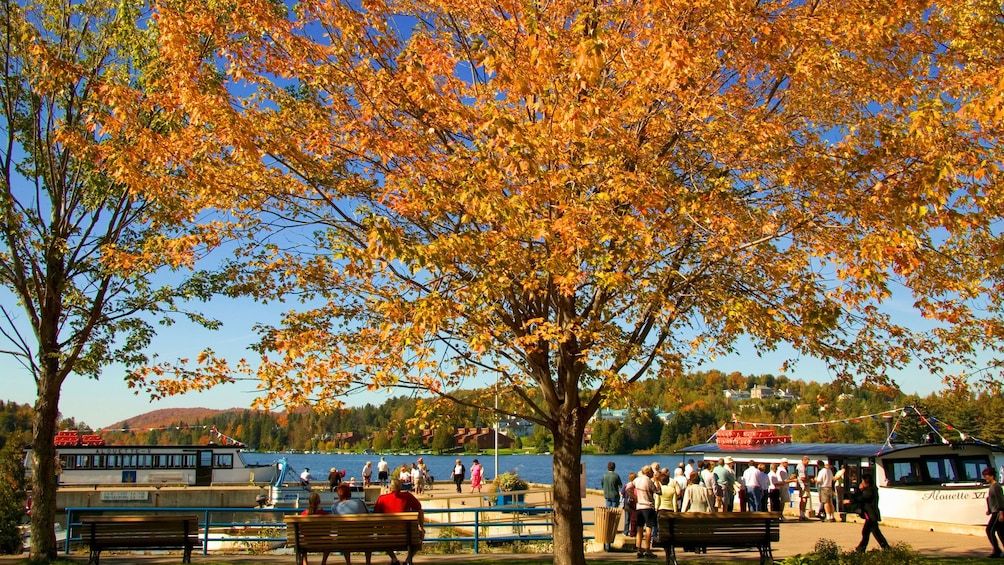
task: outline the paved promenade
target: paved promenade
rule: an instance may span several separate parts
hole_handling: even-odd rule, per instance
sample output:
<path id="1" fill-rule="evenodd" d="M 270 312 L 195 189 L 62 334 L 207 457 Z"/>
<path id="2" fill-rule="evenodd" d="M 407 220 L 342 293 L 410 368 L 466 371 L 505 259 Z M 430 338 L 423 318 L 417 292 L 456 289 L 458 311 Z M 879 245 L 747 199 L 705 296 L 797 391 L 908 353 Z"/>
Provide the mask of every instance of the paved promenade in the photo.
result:
<path id="1" fill-rule="evenodd" d="M 886 526 L 882 528 L 890 543 L 904 542 L 924 555 L 946 557 L 986 557 L 989 553 L 989 545 L 985 537 L 980 536 L 927 531 Z M 860 525 L 851 523 L 788 522 L 781 525 L 780 542 L 774 545 L 775 559 L 811 552 L 817 540 L 823 538 L 832 540 L 844 549 L 852 549 L 860 540 Z M 193 563 L 206 562 L 264 564 L 291 564 L 294 560 L 292 553 L 287 550 L 267 555 L 193 555 Z M 474 561 L 485 559 L 511 561 L 536 557 L 527 554 L 513 555 L 488 554 L 470 555 L 443 555 L 419 553 L 414 560 L 418 564 L 448 563 L 452 561 Z M 118 565 L 136 564 L 143 565 L 177 564 L 178 556 L 161 555 L 119 554 L 108 552 L 101 557 L 101 564 Z M 734 553 L 709 551 L 707 556 L 678 552 L 681 561 L 708 559 L 725 559 L 738 562 L 758 562 L 757 552 L 738 552 Z M 591 552 L 586 555 L 589 560 L 599 559 L 632 562 L 639 562 L 632 551 Z M 384 556 L 374 556 L 374 565 L 386 565 L 390 561 Z M 70 556 L 72 560 L 82 563 L 88 562 L 86 554 Z M 333 565 L 344 563 L 339 556 L 328 560 Z M 2 557 L 0 563 L 17 561 L 16 557 Z M 659 551 L 660 560 L 648 560 L 653 563 L 664 562 L 664 553 Z M 361 554 L 353 561 L 363 563 Z"/>

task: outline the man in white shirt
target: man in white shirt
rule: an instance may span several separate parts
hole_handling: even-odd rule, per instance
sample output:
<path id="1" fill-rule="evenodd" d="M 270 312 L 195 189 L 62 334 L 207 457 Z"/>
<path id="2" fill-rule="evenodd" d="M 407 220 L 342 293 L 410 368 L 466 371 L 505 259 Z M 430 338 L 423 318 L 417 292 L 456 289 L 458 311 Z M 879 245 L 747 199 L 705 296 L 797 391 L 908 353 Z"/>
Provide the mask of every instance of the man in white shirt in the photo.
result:
<path id="1" fill-rule="evenodd" d="M 716 481 L 715 476 L 712 470 L 712 462 L 705 460 L 700 473 L 702 484 L 706 487 L 709 504 L 709 510 L 712 512 L 716 512 L 718 508 L 716 504 L 715 489 Z"/>
<path id="2" fill-rule="evenodd" d="M 761 492 L 761 498 L 758 507 L 754 510 L 759 511 L 768 511 L 769 494 L 773 486 L 772 481 L 768 473 L 767 474 L 765 464 L 762 463 L 757 466 L 758 472 L 758 480 Z"/>
<path id="3" fill-rule="evenodd" d="M 309 468 L 305 468 L 298 478 L 300 478 L 301 486 L 306 489 L 310 490 L 310 483 L 311 477 Z"/>
<path id="4" fill-rule="evenodd" d="M 390 468 L 384 457 L 381 458 L 377 465 L 378 477 L 378 481 L 380 485 L 385 487 L 388 485 Z"/>
<path id="5" fill-rule="evenodd" d="M 797 487 L 799 490 L 799 521 L 805 521 L 809 519 L 806 516 L 806 507 L 811 497 L 810 484 L 807 473 L 809 458 L 808 456 L 803 456 L 802 461 L 797 465 L 795 479 Z"/>
<path id="6" fill-rule="evenodd" d="M 780 498 L 782 513 L 786 506 L 790 504 L 789 480 L 788 463 L 787 458 L 782 458 L 779 466 L 777 470 L 778 482 L 778 488 L 780 492 Z M 781 520 L 783 521 L 784 519 L 782 514 Z"/>
<path id="7" fill-rule="evenodd" d="M 751 460 L 742 477 L 743 482 L 746 488 L 746 501 L 748 511 L 755 511 L 759 510 L 761 498 L 763 494 L 759 478 L 759 471 L 755 462 Z"/>
<path id="8" fill-rule="evenodd" d="M 636 496 L 636 514 L 637 526 L 636 541 L 637 557 L 655 557 L 651 550 L 652 533 L 657 523 L 657 516 L 655 508 L 655 495 L 659 493 L 658 486 L 652 479 L 654 472 L 651 466 L 645 465 L 633 483 Z"/>
<path id="9" fill-rule="evenodd" d="M 821 516 L 824 521 L 835 522 L 833 503 L 834 496 L 833 481 L 834 475 L 829 461 L 824 462 L 818 461 L 816 466 L 823 465 L 815 477 L 815 481 L 819 489 L 819 493 L 821 510 L 825 510 L 825 515 Z"/>

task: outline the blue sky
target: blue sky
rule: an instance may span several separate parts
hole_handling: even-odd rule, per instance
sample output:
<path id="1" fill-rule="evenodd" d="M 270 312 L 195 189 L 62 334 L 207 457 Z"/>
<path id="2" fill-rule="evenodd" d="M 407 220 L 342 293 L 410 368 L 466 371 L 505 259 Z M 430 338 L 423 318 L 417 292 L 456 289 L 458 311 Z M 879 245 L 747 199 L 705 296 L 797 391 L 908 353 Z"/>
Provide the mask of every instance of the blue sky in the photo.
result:
<path id="1" fill-rule="evenodd" d="M 124 419 L 156 409 L 181 407 L 232 408 L 248 408 L 258 393 L 255 382 L 245 382 L 219 387 L 209 392 L 183 395 L 155 401 L 142 393 L 136 395 L 123 381 L 124 370 L 119 367 L 108 367 L 99 381 L 71 375 L 63 387 L 60 408 L 64 417 L 72 417 L 95 428 L 107 427 Z M 204 312 L 223 321 L 225 326 L 215 333 L 181 321 L 171 328 L 162 328 L 154 340 L 154 348 L 162 360 L 172 360 L 182 357 L 194 358 L 207 344 L 219 354 L 235 360 L 243 356 L 253 363 L 257 356 L 247 348 L 257 339 L 252 329 L 255 321 L 276 322 L 280 312 L 293 308 L 297 304 L 258 305 L 248 301 L 218 298 L 203 308 Z M 757 355 L 751 347 L 739 347 L 743 353 L 709 362 L 701 368 L 755 375 L 768 373 L 778 375 L 781 364 L 794 355 L 789 349 Z M 35 397 L 34 383 L 29 373 L 8 356 L 0 356 L 0 368 L 4 375 L 5 390 L 0 399 L 33 404 Z M 925 395 L 940 389 L 940 379 L 922 370 L 912 370 L 893 375 L 904 392 Z M 833 378 L 819 360 L 803 359 L 788 376 L 799 379 L 827 382 Z M 344 399 L 348 405 L 380 404 L 389 394 L 361 392 Z M 891 304 L 902 321 L 916 316 L 903 304 Z"/>

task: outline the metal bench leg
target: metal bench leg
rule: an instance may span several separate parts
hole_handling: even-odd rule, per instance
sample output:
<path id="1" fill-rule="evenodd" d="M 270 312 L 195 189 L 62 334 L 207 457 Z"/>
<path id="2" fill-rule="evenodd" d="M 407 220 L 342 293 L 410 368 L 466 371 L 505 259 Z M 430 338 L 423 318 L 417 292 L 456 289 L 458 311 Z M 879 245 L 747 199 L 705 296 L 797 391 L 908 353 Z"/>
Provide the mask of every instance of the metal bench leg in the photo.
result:
<path id="1" fill-rule="evenodd" d="M 183 559 L 182 563 L 191 563 L 191 558 L 193 550 L 193 545 L 186 545 L 184 549 Z"/>
<path id="2" fill-rule="evenodd" d="M 99 565 L 100 549 L 94 549 L 92 545 L 90 550 L 88 564 Z"/>
<path id="3" fill-rule="evenodd" d="M 772 549 L 770 545 L 762 545 L 758 547 L 760 554 L 760 561 L 761 565 L 771 565 L 773 562 Z"/>
<path id="4" fill-rule="evenodd" d="M 670 545 L 666 549 L 666 557 L 667 565 L 678 565 L 677 557 L 676 556 L 675 545 Z"/>

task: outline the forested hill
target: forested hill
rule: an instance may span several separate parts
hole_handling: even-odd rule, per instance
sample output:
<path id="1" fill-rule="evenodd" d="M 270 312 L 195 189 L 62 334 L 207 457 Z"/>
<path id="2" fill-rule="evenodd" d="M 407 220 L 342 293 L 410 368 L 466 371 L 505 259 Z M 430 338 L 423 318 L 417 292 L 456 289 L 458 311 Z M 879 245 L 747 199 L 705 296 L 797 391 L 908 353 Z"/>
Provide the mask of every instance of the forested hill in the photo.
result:
<path id="1" fill-rule="evenodd" d="M 246 410 L 240 408 L 220 409 L 213 409 L 201 407 L 177 408 L 160 409 L 141 414 L 107 426 L 111 430 L 120 429 L 139 430 L 164 427 L 177 423 L 200 422 L 204 420 L 208 420 L 227 412 L 242 412 Z"/>
<path id="2" fill-rule="evenodd" d="M 647 450 L 670 452 L 683 446 L 706 441 L 721 425 L 735 418 L 747 422 L 807 424 L 787 431 L 798 441 L 883 442 L 887 433 L 880 418 L 853 419 L 906 406 L 917 406 L 924 415 L 953 426 L 939 430 L 950 440 L 959 439 L 959 432 L 993 443 L 1004 444 L 1004 397 L 961 388 L 921 397 L 905 394 L 895 387 L 809 382 L 768 375 L 752 376 L 705 371 L 669 379 L 650 379 L 634 385 L 619 403 L 612 404 L 609 409 L 627 409 L 626 418 L 593 421 L 590 449 L 618 453 Z M 321 414 L 306 410 L 287 412 L 264 412 L 239 409 L 217 410 L 202 408 L 152 411 L 129 419 L 100 431 L 108 443 L 140 445 L 201 444 L 220 440 L 211 436 L 211 428 L 261 451 L 362 449 L 369 446 L 376 450 L 422 447 L 417 426 L 420 400 L 397 396 L 376 407 L 372 404 Z M 435 429 L 451 430 L 456 427 L 489 427 L 494 422 L 489 414 L 455 406 L 435 412 Z M 11 402 L 0 403 L 0 442 L 13 432 L 30 430 L 31 407 Z M 918 442 L 931 429 L 909 410 L 905 417 L 895 413 L 897 440 Z M 747 391 L 756 385 L 788 392 L 788 398 L 728 400 L 724 390 Z M 548 437 L 539 431 L 533 437 L 520 439 L 542 450 L 548 449 Z M 59 428 L 90 429 L 70 418 L 62 421 Z M 655 412 L 672 412 L 674 416 L 664 423 Z M 358 443 L 337 434 L 351 434 L 365 439 Z M 819 424 L 847 419 L 849 423 Z"/>

